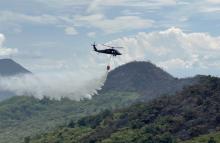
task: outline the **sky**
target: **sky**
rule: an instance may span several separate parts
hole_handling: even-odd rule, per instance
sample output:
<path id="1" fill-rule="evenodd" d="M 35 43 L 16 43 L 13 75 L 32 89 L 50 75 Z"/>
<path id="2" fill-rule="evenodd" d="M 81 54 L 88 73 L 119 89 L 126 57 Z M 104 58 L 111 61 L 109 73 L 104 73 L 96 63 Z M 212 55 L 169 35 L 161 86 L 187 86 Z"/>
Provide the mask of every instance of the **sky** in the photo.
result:
<path id="1" fill-rule="evenodd" d="M 109 58 L 104 55 L 97 54 L 92 51 L 91 45 L 95 40 L 99 49 L 103 49 L 102 43 L 114 46 L 123 46 L 122 51 L 123 55 L 113 60 L 111 64 L 115 67 L 122 64 L 135 60 L 146 61 L 150 61 L 177 77 L 186 77 L 201 74 L 220 76 L 220 0 L 118 0 L 20 0 L 0 0 L 0 58 L 12 58 L 34 73 L 72 71 L 86 70 L 95 72 L 104 69 L 109 62 Z"/>

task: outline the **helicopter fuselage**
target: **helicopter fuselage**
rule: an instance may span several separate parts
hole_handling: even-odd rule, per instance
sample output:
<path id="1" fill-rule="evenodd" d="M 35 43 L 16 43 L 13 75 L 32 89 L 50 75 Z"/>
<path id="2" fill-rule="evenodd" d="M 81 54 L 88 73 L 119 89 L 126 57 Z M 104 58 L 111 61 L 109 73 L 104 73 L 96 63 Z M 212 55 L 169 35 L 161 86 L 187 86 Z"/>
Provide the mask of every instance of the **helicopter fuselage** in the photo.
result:
<path id="1" fill-rule="evenodd" d="M 119 51 L 113 48 L 101 50 L 99 50 L 95 47 L 94 46 L 94 51 L 100 53 L 109 54 L 115 56 L 122 55 Z"/>

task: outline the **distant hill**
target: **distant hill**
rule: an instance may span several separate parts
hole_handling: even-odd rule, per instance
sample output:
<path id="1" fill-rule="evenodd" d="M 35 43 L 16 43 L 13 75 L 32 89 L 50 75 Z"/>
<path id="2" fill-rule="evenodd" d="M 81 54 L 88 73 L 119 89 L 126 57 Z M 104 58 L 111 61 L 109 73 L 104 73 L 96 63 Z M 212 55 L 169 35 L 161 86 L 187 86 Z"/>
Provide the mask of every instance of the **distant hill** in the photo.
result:
<path id="1" fill-rule="evenodd" d="M 102 143 L 111 143 L 115 142 L 124 143 L 131 143 L 135 142 L 140 143 L 177 143 L 186 140 L 192 139 L 201 135 L 208 134 L 207 136 L 203 136 L 194 139 L 196 143 L 200 140 L 205 143 L 211 137 L 217 137 L 213 140 L 219 141 L 220 117 L 220 79 L 218 78 L 207 76 L 209 77 L 200 77 L 199 83 L 195 85 L 186 88 L 182 91 L 173 96 L 164 96 L 149 102 L 141 102 L 124 109 L 112 111 L 106 110 L 99 114 L 82 118 L 75 122 L 71 122 L 65 127 L 61 127 L 53 132 L 39 136 L 31 141 L 33 143 L 49 142 L 82 143 L 93 143 L 97 142 Z M 194 141 L 191 140 L 190 143 Z"/>
<path id="2" fill-rule="evenodd" d="M 22 74 L 30 74 L 31 72 L 26 69 L 19 64 L 14 61 L 11 59 L 0 59 L 0 78 L 2 77 L 6 77 Z M 0 89 L 0 101 L 1 101 L 10 97 L 14 96 L 14 93 L 8 91 L 4 91 Z"/>
<path id="3" fill-rule="evenodd" d="M 65 99 L 58 101 L 50 100 L 46 98 L 42 100 L 35 99 L 30 97 L 14 97 L 9 100 L 4 101 L 0 103 L 0 143 L 17 142 L 21 142 L 25 136 L 31 136 L 49 131 L 60 125 L 63 125 L 71 120 L 75 121 L 80 118 L 83 117 L 96 114 L 107 109 L 112 110 L 127 107 L 134 103 L 141 101 L 149 101 L 149 99 L 155 98 L 162 94 L 169 95 L 181 90 L 185 86 L 195 83 L 199 77 L 183 79 L 177 79 L 149 62 L 131 62 L 115 69 L 109 73 L 107 80 L 102 90 L 90 100 L 85 100 L 78 102 Z"/>
<path id="4" fill-rule="evenodd" d="M 0 75 L 3 76 L 13 76 L 19 74 L 23 74 L 32 73 L 26 69 L 19 64 L 14 61 L 11 59 L 0 59 Z"/>
<path id="5" fill-rule="evenodd" d="M 156 97 L 162 94 L 173 94 L 177 91 L 179 91 L 185 86 L 191 85 L 196 83 L 198 81 L 199 77 L 188 78 L 184 79 L 178 79 L 174 77 L 160 68 L 153 64 L 149 62 L 140 62 L 134 61 L 121 66 L 117 68 L 109 73 L 105 84 L 100 92 L 103 93 L 111 91 L 125 91 L 136 92 L 142 95 L 141 99 L 142 98 L 146 100 L 147 99 L 151 99 Z"/>

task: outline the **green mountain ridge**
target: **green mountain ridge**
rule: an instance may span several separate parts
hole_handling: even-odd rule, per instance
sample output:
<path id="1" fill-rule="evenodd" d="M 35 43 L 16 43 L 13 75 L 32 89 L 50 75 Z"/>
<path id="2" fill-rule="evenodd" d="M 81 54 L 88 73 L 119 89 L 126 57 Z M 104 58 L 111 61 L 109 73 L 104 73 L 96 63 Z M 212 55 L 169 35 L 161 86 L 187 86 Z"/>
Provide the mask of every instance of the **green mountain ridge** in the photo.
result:
<path id="1" fill-rule="evenodd" d="M 211 133 L 204 135 L 199 136 L 191 139 L 192 140 L 188 140 L 180 143 L 219 143 L 220 141 L 220 131 L 212 133 Z"/>
<path id="2" fill-rule="evenodd" d="M 202 77 L 199 83 L 187 88 L 173 96 L 163 96 L 157 99 L 147 102 L 138 103 L 126 108 L 113 111 L 108 110 L 96 115 L 84 117 L 75 122 L 69 124 L 68 126 L 62 127 L 53 132 L 45 134 L 31 140 L 34 143 L 40 143 L 47 142 L 51 143 L 60 142 L 71 143 L 69 142 L 86 143 L 135 143 L 133 142 L 142 143 L 177 143 L 186 140 L 190 140 L 196 137 L 207 134 L 212 133 L 212 135 L 219 131 L 220 127 L 220 79 L 218 78 L 207 76 L 209 77 Z"/>
<path id="3" fill-rule="evenodd" d="M 54 130 L 57 126 L 62 126 L 66 124 L 71 120 L 75 121 L 83 117 L 96 114 L 104 110 L 109 109 L 109 110 L 127 107 L 136 102 L 149 100 L 157 97 L 162 94 L 173 94 L 177 91 L 179 91 L 185 86 L 191 85 L 197 82 L 200 77 L 181 79 L 176 79 L 161 69 L 148 62 L 132 62 L 121 66 L 109 73 L 107 80 L 102 90 L 90 100 L 83 100 L 79 102 L 63 99 L 60 101 L 50 100 L 46 98 L 39 100 L 32 97 L 16 97 L 0 102 L 0 143 L 18 142 L 22 142 L 24 137 L 28 136 L 32 136 Z M 128 74 L 124 77 L 124 73 Z"/>
<path id="4" fill-rule="evenodd" d="M 8 100 L 1 102 L 0 107 L 0 143 L 18 142 L 16 143 L 22 142 L 24 137 L 33 135 L 38 134 L 52 130 L 58 126 L 63 125 L 72 120 L 76 120 L 82 117 L 89 115 L 96 114 L 106 109 L 112 109 L 125 107 L 131 104 L 130 102 L 136 99 L 139 95 L 135 93 L 124 92 L 116 93 L 107 93 L 97 97 L 91 100 L 84 100 L 79 102 L 75 101 L 72 101 L 68 99 L 62 99 L 61 101 L 51 100 L 45 98 L 42 100 L 36 99 L 32 97 L 14 97 Z"/>
<path id="5" fill-rule="evenodd" d="M 141 99 L 147 100 L 155 98 L 161 95 L 162 94 L 175 94 L 175 92 L 180 91 L 185 86 L 191 85 L 196 83 L 200 77 L 201 76 L 198 76 L 190 78 L 179 79 L 174 77 L 165 71 L 153 64 L 149 62 L 142 61 L 133 61 L 117 68 L 109 73 L 106 81 L 100 92 L 100 93 L 104 93 L 110 91 L 125 91 L 136 92 L 143 96 L 142 97 Z"/>

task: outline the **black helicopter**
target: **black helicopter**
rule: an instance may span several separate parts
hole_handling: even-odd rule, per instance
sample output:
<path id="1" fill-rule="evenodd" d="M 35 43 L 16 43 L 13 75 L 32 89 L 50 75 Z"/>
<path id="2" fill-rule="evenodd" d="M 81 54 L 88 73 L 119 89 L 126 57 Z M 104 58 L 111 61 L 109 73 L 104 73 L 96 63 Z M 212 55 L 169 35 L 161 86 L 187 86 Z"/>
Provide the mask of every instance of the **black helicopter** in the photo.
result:
<path id="1" fill-rule="evenodd" d="M 122 55 L 118 50 L 115 49 L 118 48 L 124 48 L 122 47 L 115 47 L 102 44 L 104 45 L 102 46 L 110 47 L 108 49 L 100 50 L 98 50 L 95 43 L 91 46 L 93 46 L 94 51 L 99 53 L 108 54 L 115 56 Z"/>

